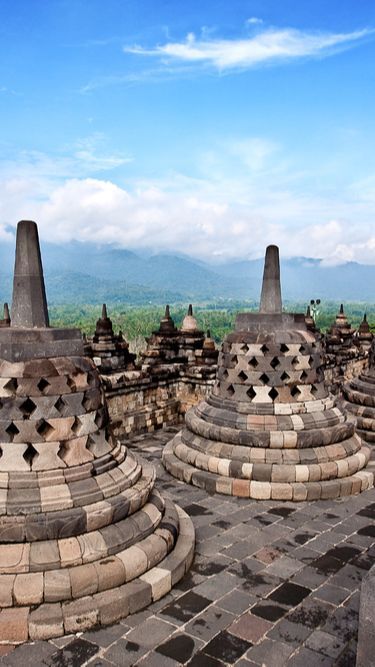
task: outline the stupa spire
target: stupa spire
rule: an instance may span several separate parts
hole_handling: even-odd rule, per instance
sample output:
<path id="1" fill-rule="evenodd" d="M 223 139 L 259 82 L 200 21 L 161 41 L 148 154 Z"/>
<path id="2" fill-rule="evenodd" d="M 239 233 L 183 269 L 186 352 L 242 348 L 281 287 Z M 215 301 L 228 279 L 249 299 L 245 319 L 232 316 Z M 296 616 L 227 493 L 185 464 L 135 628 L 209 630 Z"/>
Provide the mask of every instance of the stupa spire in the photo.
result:
<path id="1" fill-rule="evenodd" d="M 35 222 L 23 220 L 17 224 L 16 251 L 13 287 L 12 314 L 12 327 L 27 328 L 42 328 L 49 327 L 49 319 L 43 272 L 37 226 Z"/>
<path id="2" fill-rule="evenodd" d="M 259 312 L 265 314 L 276 314 L 282 312 L 281 288 L 280 279 L 279 248 L 274 245 L 269 245 L 266 250 L 263 277 L 260 306 Z"/>

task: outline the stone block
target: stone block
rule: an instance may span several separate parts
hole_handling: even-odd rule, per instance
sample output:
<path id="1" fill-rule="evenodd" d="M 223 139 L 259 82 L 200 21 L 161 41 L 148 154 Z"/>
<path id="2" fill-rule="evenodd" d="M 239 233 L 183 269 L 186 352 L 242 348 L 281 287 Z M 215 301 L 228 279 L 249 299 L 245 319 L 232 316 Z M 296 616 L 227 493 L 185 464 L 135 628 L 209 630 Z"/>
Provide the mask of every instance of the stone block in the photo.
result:
<path id="1" fill-rule="evenodd" d="M 58 570 L 46 571 L 44 575 L 44 594 L 46 602 L 57 602 L 65 600 L 69 600 L 72 598 L 71 585 L 69 570 L 63 568 Z"/>
<path id="2" fill-rule="evenodd" d="M 57 603 L 44 603 L 30 613 L 29 620 L 29 631 L 30 639 L 34 641 L 41 640 L 46 640 L 57 637 L 62 636 L 64 633 L 63 618 L 61 604 Z"/>
<path id="3" fill-rule="evenodd" d="M 92 595 L 98 591 L 98 583 L 97 572 L 93 564 L 87 562 L 87 564 L 75 567 L 70 570 L 70 574 L 72 598 L 84 598 L 85 596 Z"/>
<path id="4" fill-rule="evenodd" d="M 0 574 L 0 608 L 12 606 L 13 600 L 13 587 L 16 575 L 8 574 Z"/>
<path id="5" fill-rule="evenodd" d="M 0 639 L 1 643 L 10 644 L 18 644 L 27 641 L 28 637 L 28 621 L 29 607 L 15 607 L 13 608 L 8 608 L 0 610 Z"/>
<path id="6" fill-rule="evenodd" d="M 62 563 L 64 567 L 73 566 L 77 565 L 82 564 L 82 556 L 79 541 L 75 536 L 70 538 L 66 538 L 58 540 L 58 545 L 61 563 Z"/>
<path id="7" fill-rule="evenodd" d="M 40 604 L 43 600 L 43 596 L 44 592 L 43 587 L 43 572 L 32 573 L 20 574 L 16 576 L 14 584 L 14 600 L 17 605 L 33 605 Z"/>
<path id="8" fill-rule="evenodd" d="M 158 600 L 168 593 L 171 589 L 172 584 L 171 581 L 171 573 L 170 571 L 160 567 L 154 567 L 140 577 L 140 580 L 146 582 L 151 586 L 152 592 L 152 599 L 154 602 Z"/>

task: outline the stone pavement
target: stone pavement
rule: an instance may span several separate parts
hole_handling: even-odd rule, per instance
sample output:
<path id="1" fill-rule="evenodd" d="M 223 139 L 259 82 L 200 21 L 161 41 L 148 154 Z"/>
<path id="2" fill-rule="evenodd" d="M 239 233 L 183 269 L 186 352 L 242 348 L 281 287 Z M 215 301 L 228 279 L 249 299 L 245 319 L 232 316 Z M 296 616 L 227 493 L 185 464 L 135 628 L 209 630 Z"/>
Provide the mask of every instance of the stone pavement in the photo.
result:
<path id="1" fill-rule="evenodd" d="M 195 525 L 197 542 L 195 560 L 190 572 L 166 597 L 139 613 L 113 626 L 45 642 L 38 642 L 17 647 L 0 647 L 0 667 L 32 666 L 75 667 L 88 664 L 93 667 L 106 667 L 112 665 L 162 667 L 185 664 L 195 667 L 221 667 L 226 664 L 241 667 L 318 667 L 354 667 L 358 626 L 359 591 L 362 578 L 375 560 L 375 490 L 366 491 L 362 495 L 335 500 L 298 503 L 254 500 L 208 494 L 202 490 L 179 482 L 166 473 L 160 463 L 162 447 L 178 429 L 170 428 L 153 434 L 134 438 L 130 444 L 156 465 L 159 488 L 188 512 Z"/>

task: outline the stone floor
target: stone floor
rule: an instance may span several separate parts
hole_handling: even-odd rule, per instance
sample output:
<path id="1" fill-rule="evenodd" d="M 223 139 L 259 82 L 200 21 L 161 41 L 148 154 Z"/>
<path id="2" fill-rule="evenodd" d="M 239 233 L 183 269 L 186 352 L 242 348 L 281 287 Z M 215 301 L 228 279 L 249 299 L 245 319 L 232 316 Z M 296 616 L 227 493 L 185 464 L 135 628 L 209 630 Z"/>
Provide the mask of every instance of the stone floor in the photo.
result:
<path id="1" fill-rule="evenodd" d="M 113 626 L 46 642 L 39 642 L 18 647 L 0 647 L 0 666 L 103 667 L 113 665 L 156 667 L 187 664 L 193 667 L 237 666 L 294 667 L 355 667 L 360 581 L 375 559 L 375 489 L 349 499 L 295 504 L 272 501 L 255 501 L 217 495 L 211 496 L 199 489 L 177 481 L 164 471 L 160 462 L 162 447 L 177 429 L 169 429 L 150 435 L 137 437 L 130 444 L 156 465 L 160 488 L 190 514 L 196 529 L 196 555 L 191 571 L 169 595 L 147 609 Z"/>

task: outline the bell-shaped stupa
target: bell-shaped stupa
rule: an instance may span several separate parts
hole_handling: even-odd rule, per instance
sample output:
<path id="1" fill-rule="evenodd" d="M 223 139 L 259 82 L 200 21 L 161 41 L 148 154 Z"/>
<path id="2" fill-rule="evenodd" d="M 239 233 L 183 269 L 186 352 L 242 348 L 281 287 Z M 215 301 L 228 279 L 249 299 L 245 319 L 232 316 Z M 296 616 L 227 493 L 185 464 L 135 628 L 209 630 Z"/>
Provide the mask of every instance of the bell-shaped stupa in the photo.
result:
<path id="1" fill-rule="evenodd" d="M 324 382 L 320 345 L 311 331 L 307 328 L 304 314 L 290 314 L 282 312 L 278 247 L 272 246 L 267 248 L 259 313 L 239 313 L 234 331 L 225 338 L 219 357 L 217 377 L 211 396 L 187 412 L 184 427 L 165 448 L 162 458 L 166 469 L 180 479 L 214 492 L 253 498 L 297 501 L 338 497 L 357 493 L 373 485 L 373 474 L 364 469 L 369 459 L 369 450 L 354 432 L 354 426 L 329 394 Z"/>
<path id="2" fill-rule="evenodd" d="M 355 416 L 357 429 L 357 433 L 368 443 L 375 444 L 375 340 L 373 340 L 369 351 L 368 364 L 368 369 L 342 387 L 342 393 L 345 400 L 344 405 L 347 410 Z"/>
<path id="3" fill-rule="evenodd" d="M 50 328 L 36 223 L 22 220 L 18 225 L 11 325 L 0 328 L 0 643 L 16 644 L 31 639 L 45 639 L 116 621 L 162 597 L 183 575 L 193 556 L 194 532 L 190 519 L 175 505 L 162 497 L 154 488 L 155 472 L 151 465 L 144 462 L 111 435 L 106 406 L 96 367 L 91 360 L 83 356 L 83 342 L 80 330 Z"/>

